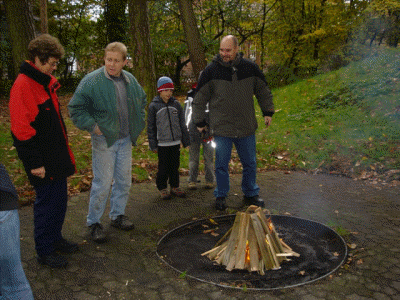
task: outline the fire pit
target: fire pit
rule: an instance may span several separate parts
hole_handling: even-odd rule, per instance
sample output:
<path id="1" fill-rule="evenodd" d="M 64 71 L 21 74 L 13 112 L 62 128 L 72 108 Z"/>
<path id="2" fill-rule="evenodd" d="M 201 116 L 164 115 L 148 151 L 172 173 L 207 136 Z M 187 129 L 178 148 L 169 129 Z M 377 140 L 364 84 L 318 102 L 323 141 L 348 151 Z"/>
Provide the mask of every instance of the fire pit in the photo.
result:
<path id="1" fill-rule="evenodd" d="M 336 232 L 320 223 L 290 216 L 272 215 L 265 215 L 271 219 L 280 238 L 284 240 L 299 256 L 291 257 L 290 261 L 283 262 L 278 270 L 267 270 L 264 275 L 246 270 L 237 270 L 227 271 L 224 266 L 216 264 L 201 254 L 211 249 L 232 226 L 236 215 L 225 215 L 206 219 L 198 220 L 185 224 L 170 231 L 159 240 L 157 247 L 157 255 L 165 263 L 181 274 L 200 281 L 224 287 L 253 290 L 269 290 L 287 288 L 310 283 L 323 278 L 335 272 L 344 261 L 347 255 L 346 243 Z"/>

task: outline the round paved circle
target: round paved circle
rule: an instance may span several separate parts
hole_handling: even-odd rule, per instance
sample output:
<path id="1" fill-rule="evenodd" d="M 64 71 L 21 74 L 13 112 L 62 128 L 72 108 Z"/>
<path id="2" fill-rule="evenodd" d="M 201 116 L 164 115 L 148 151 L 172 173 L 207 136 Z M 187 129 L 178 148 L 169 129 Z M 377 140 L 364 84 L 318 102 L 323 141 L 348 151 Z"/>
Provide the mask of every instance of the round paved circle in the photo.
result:
<path id="1" fill-rule="evenodd" d="M 239 270 L 227 271 L 224 266 L 217 265 L 205 256 L 200 255 L 204 252 L 210 250 L 215 244 L 232 225 L 236 215 L 224 215 L 206 219 L 197 220 L 178 227 L 170 231 L 159 240 L 157 247 L 157 255 L 165 263 L 181 274 L 182 277 L 187 276 L 194 279 L 223 287 L 252 290 L 270 290 L 286 288 L 310 283 L 323 278 L 335 272 L 343 263 L 347 255 L 347 249 L 345 241 L 334 231 L 328 227 L 320 223 L 290 216 L 271 215 L 272 220 L 279 235 L 295 252 L 299 253 L 300 257 L 291 257 L 291 262 L 284 262 L 279 270 L 269 270 L 263 275 L 245 270 Z M 210 234 L 213 232 L 219 235 Z"/>

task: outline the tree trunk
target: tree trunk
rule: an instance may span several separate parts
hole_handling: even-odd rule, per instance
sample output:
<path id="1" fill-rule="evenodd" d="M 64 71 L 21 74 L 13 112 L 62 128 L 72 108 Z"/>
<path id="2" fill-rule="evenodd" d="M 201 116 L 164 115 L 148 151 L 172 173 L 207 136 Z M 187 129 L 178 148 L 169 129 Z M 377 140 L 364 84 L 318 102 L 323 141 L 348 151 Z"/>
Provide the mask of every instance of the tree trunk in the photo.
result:
<path id="1" fill-rule="evenodd" d="M 104 15 L 106 23 L 107 43 L 116 42 L 116 41 L 124 43 L 126 39 L 125 28 L 127 22 L 125 13 L 128 0 L 106 0 L 105 9 Z"/>
<path id="2" fill-rule="evenodd" d="M 3 2 L 5 7 L 8 24 L 9 32 L 12 47 L 13 67 L 10 71 L 9 78 L 14 80 L 19 72 L 19 68 L 22 62 L 28 58 L 28 52 L 27 48 L 29 43 L 35 36 L 32 10 L 30 0 L 4 0 Z"/>
<path id="3" fill-rule="evenodd" d="M 196 80 L 199 76 L 200 72 L 206 67 L 206 60 L 203 43 L 202 43 L 196 20 L 193 9 L 191 0 L 178 0 L 180 14 L 184 29 L 186 40 L 188 46 L 189 54 L 193 69 Z"/>
<path id="4" fill-rule="evenodd" d="M 39 0 L 40 10 L 41 29 L 41 33 L 44 34 L 44 33 L 48 33 L 48 25 L 47 8 L 47 0 Z"/>
<path id="5" fill-rule="evenodd" d="M 154 59 L 150 37 L 147 9 L 147 4 L 146 0 L 129 0 L 128 2 L 130 22 L 131 44 L 132 51 L 131 51 L 133 67 L 136 72 L 135 76 L 146 92 L 148 103 L 155 97 L 157 92 L 156 87 L 156 79 Z"/>

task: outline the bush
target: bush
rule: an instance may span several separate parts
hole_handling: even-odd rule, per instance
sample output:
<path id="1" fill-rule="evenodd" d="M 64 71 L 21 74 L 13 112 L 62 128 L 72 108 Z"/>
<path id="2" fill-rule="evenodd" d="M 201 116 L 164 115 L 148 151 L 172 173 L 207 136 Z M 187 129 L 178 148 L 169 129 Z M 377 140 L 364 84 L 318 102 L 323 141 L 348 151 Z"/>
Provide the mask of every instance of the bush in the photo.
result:
<path id="1" fill-rule="evenodd" d="M 8 79 L 2 79 L 0 82 L 0 97 L 4 97 L 8 98 L 13 84 L 13 81 Z"/>
<path id="2" fill-rule="evenodd" d="M 269 67 L 265 75 L 267 83 L 271 89 L 281 87 L 295 82 L 300 79 L 294 74 L 293 69 L 291 69 L 287 67 L 279 65 L 273 65 Z"/>
<path id="3" fill-rule="evenodd" d="M 74 93 L 81 80 L 83 77 L 78 76 L 76 77 L 64 78 L 60 78 L 59 81 L 61 87 L 58 92 L 60 95 L 71 94 L 69 93 Z"/>

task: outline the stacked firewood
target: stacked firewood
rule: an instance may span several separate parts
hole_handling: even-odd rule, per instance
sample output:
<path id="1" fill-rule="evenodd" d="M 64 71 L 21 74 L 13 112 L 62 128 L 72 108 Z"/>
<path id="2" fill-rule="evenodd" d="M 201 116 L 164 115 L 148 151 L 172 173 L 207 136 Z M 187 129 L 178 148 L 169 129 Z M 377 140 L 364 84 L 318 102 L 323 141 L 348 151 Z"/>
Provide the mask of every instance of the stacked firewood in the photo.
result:
<path id="1" fill-rule="evenodd" d="M 210 260 L 214 261 L 218 264 L 223 265 L 230 271 L 234 269 L 246 269 L 251 272 L 255 271 L 264 276 L 266 270 L 279 269 L 282 262 L 290 260 L 288 257 L 293 256 L 299 257 L 299 254 L 295 252 L 285 243 L 280 239 L 270 218 L 268 220 L 262 209 L 256 206 L 250 206 L 246 211 L 237 213 L 233 225 L 211 250 L 202 253 L 202 257 L 206 255 Z"/>

